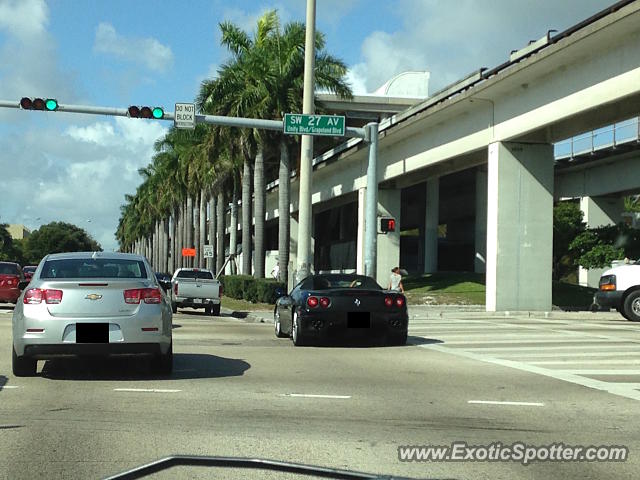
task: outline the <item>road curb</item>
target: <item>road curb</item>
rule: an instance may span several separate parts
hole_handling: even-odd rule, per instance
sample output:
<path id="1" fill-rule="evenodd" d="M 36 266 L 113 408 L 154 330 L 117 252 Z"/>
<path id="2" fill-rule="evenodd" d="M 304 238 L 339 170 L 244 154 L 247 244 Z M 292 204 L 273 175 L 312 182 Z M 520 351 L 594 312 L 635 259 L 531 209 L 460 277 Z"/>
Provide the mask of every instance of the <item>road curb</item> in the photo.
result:
<path id="1" fill-rule="evenodd" d="M 248 323 L 273 323 L 273 319 L 256 314 L 252 312 L 235 311 L 230 309 L 225 308 L 221 308 L 221 313 L 232 317 L 236 319 L 244 321 Z"/>

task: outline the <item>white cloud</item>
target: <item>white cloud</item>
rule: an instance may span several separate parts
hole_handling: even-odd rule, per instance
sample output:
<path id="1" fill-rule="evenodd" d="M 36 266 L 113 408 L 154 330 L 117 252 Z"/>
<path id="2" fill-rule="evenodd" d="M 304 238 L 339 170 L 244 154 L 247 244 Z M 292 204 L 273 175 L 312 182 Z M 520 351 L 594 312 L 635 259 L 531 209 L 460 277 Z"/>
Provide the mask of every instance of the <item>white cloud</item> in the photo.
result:
<path id="1" fill-rule="evenodd" d="M 7 147 L 0 155 L 0 169 L 3 173 L 3 195 L 13 200 L 0 204 L 0 221 L 10 223 L 23 223 L 32 228 L 54 221 L 65 221 L 85 229 L 109 251 L 118 247 L 114 235 L 120 215 L 119 207 L 124 203 L 124 194 L 134 192 L 140 181 L 137 170 L 151 162 L 154 142 L 168 130 L 159 123 L 152 121 L 129 119 L 117 117 L 106 121 L 98 121 L 85 125 L 74 125 L 62 129 L 61 125 L 37 126 L 0 138 Z"/>
<path id="2" fill-rule="evenodd" d="M 151 70 L 160 72 L 168 70 L 173 65 L 173 53 L 170 47 L 164 45 L 154 38 L 146 38 L 128 37 L 118 34 L 113 26 L 114 25 L 104 22 L 97 26 L 94 47 L 94 51 L 114 56 L 114 57 L 144 65 Z"/>
<path id="3" fill-rule="evenodd" d="M 44 0 L 2 0 L 0 3 L 0 30 L 6 30 L 10 35 L 18 38 L 27 39 L 37 36 L 41 36 L 46 34 L 46 26 L 48 23 L 48 8 Z"/>
<path id="4" fill-rule="evenodd" d="M 563 30 L 611 4 L 611 0 L 584 0 L 560 3 L 556 0 L 493 0 L 489 2 L 479 2 L 475 0 L 460 0 L 456 2 L 444 2 L 437 0 L 398 0 L 395 10 L 402 22 L 402 28 L 392 32 L 372 32 L 361 44 L 361 61 L 352 66 L 353 75 L 364 80 L 368 91 L 373 91 L 397 74 L 407 70 L 431 71 L 431 93 L 481 67 L 494 67 L 507 60 L 511 50 L 522 48 L 531 40 L 544 36 L 549 29 Z"/>

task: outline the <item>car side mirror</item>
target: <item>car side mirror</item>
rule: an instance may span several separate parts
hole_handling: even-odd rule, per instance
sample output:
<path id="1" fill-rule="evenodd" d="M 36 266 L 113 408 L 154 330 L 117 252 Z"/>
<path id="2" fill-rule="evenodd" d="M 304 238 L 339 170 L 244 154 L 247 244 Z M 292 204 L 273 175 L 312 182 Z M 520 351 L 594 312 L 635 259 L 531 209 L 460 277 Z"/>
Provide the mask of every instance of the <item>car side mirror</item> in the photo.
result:
<path id="1" fill-rule="evenodd" d="M 28 281 L 29 280 L 19 281 L 18 286 L 19 290 L 22 291 L 28 286 L 30 282 Z"/>

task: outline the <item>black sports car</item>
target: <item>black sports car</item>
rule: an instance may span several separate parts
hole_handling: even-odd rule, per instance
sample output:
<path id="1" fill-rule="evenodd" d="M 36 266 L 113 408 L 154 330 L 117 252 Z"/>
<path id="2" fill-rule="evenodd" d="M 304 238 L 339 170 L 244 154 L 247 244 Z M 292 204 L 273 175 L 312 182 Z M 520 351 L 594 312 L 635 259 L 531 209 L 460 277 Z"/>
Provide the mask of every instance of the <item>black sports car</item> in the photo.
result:
<path id="1" fill-rule="evenodd" d="M 283 295 L 277 300 L 274 312 L 275 333 L 277 337 L 291 337 L 295 346 L 312 344 L 314 341 L 338 338 L 358 340 L 364 337 L 385 337 L 388 344 L 399 345 L 406 345 L 408 324 L 408 316 L 405 296 L 401 293 L 384 290 L 372 277 L 352 274 L 319 274 L 308 277 L 295 286 L 289 295 Z"/>
<path id="2" fill-rule="evenodd" d="M 156 277 L 161 286 L 165 292 L 169 292 L 172 288 L 171 281 L 172 276 L 171 275 L 167 273 L 155 272 Z"/>

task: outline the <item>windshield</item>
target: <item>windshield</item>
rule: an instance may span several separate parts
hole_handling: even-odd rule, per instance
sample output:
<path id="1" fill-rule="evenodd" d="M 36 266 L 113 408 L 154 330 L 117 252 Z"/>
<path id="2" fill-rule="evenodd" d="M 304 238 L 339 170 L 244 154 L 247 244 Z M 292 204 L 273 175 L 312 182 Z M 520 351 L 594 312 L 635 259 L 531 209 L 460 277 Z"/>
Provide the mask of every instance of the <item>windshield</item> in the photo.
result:
<path id="1" fill-rule="evenodd" d="M 58 260 L 47 260 L 44 264 L 40 276 L 43 279 L 95 278 L 132 278 L 139 279 L 147 277 L 146 269 L 142 261 L 120 259 L 62 259 Z"/>
<path id="2" fill-rule="evenodd" d="M 176 278 L 201 279 L 213 279 L 213 276 L 211 272 L 205 271 L 182 270 L 177 273 Z"/>
<path id="3" fill-rule="evenodd" d="M 18 266 L 14 264 L 8 263 L 0 263 L 0 274 L 16 275 L 20 275 L 20 270 Z"/>

